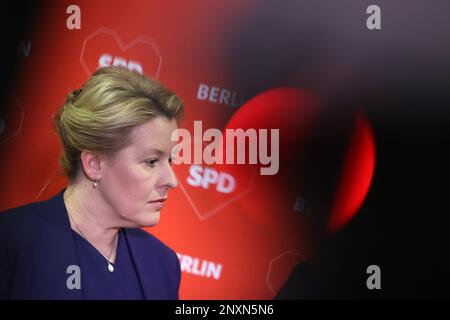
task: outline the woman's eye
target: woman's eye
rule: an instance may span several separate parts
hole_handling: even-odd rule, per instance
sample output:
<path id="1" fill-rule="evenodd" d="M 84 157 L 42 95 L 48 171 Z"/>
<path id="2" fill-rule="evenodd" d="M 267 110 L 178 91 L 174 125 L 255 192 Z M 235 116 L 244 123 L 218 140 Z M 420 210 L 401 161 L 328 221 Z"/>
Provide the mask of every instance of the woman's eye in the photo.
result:
<path id="1" fill-rule="evenodd" d="M 154 167 L 159 160 L 160 159 L 150 159 L 152 160 L 147 160 L 146 162 L 150 167 Z"/>

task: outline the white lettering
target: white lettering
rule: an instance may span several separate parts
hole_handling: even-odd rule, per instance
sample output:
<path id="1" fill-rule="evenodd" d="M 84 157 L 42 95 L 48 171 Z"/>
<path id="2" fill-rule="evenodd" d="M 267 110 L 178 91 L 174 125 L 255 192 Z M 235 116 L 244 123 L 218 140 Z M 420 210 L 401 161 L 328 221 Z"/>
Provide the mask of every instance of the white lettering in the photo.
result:
<path id="1" fill-rule="evenodd" d="M 190 256 L 182 254 L 177 253 L 178 259 L 179 257 L 180 263 L 181 271 L 189 273 L 194 275 L 208 278 L 212 278 L 216 280 L 220 279 L 223 267 L 222 264 L 211 262 L 206 260 L 202 260 L 198 258 L 194 258 Z"/>
<path id="2" fill-rule="evenodd" d="M 245 164 L 247 156 L 246 149 L 248 140 L 248 152 L 249 164 L 254 164 L 258 163 L 258 158 L 260 164 L 268 166 L 260 168 L 260 175 L 276 175 L 279 169 L 279 129 L 270 129 L 270 133 L 267 129 L 248 129 L 244 131 L 243 129 L 226 129 L 225 141 L 226 145 L 226 164 L 235 164 L 235 139 L 237 144 L 237 164 Z M 191 144 L 192 138 L 190 132 L 185 129 L 177 129 L 172 132 L 171 141 L 178 142 L 172 150 L 173 160 L 175 164 L 202 164 L 202 159 L 207 164 L 224 164 L 223 153 L 220 149 L 223 145 L 223 137 L 220 130 L 212 128 L 207 130 L 203 134 L 202 121 L 194 121 L 194 160 L 192 163 L 191 152 Z M 268 135 L 270 134 L 270 156 L 268 152 Z M 202 150 L 204 141 L 209 143 L 204 150 Z M 213 179 L 215 176 L 207 177 Z M 180 136 L 182 139 L 180 143 Z"/>
<path id="3" fill-rule="evenodd" d="M 75 29 L 80 30 L 81 28 L 81 10 L 79 6 L 75 5 L 71 5 L 67 7 L 66 12 L 67 14 L 71 14 L 66 20 L 66 26 L 69 30 L 73 30 Z"/>

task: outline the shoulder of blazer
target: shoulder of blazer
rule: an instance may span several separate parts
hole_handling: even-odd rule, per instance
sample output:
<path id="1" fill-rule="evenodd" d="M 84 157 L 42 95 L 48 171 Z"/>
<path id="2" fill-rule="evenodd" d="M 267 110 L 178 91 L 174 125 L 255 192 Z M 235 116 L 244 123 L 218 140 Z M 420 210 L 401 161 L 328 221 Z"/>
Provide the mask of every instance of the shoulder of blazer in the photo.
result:
<path id="1" fill-rule="evenodd" d="M 4 245 L 9 244 L 13 241 L 20 241 L 25 238 L 21 236 L 25 234 L 29 235 L 39 229 L 40 220 L 44 215 L 44 211 L 43 209 L 45 205 L 43 202 L 33 202 L 6 210 L 0 213 L 0 245 Z"/>
<path id="2" fill-rule="evenodd" d="M 180 262 L 177 255 L 174 250 L 169 247 L 160 240 L 143 229 L 137 228 L 135 229 L 125 229 L 125 235 L 130 245 L 132 254 L 136 265 L 137 271 L 140 276 L 146 299 L 178 299 L 178 291 L 180 286 L 181 274 Z M 159 294 L 156 289 L 159 288 Z"/>
<path id="3" fill-rule="evenodd" d="M 0 213 L 0 246 L 7 247 L 20 247 L 34 240 L 38 237 L 42 237 L 45 233 L 49 236 L 53 231 L 63 229 L 68 226 L 68 217 L 64 214 L 66 211 L 62 195 L 64 189 L 47 200 L 34 202 L 9 209 Z"/>
<path id="4" fill-rule="evenodd" d="M 157 254 L 170 257 L 176 255 L 175 251 L 172 249 L 162 241 L 150 233 L 140 228 L 127 228 L 125 229 L 128 239 L 132 239 L 133 242 L 137 242 L 141 245 L 146 248 L 151 249 Z"/>

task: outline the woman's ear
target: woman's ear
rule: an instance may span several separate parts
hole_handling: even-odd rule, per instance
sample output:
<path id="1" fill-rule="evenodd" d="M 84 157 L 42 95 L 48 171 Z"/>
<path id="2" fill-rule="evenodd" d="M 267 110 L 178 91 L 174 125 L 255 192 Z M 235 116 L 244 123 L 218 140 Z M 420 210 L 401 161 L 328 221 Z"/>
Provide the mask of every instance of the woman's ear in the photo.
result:
<path id="1" fill-rule="evenodd" d="M 81 163 L 83 170 L 88 178 L 93 181 L 96 181 L 101 180 L 102 177 L 103 157 L 95 153 L 88 151 L 82 151 L 81 156 Z"/>

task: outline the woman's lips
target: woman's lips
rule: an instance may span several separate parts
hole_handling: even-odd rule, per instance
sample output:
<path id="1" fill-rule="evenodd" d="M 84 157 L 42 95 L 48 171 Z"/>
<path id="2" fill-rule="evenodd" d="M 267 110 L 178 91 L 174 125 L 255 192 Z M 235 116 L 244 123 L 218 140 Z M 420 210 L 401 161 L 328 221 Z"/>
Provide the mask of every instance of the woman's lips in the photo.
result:
<path id="1" fill-rule="evenodd" d="M 150 201 L 149 202 L 151 203 L 160 202 L 164 202 L 168 199 L 166 198 L 160 198 L 162 199 L 158 199 Z"/>
<path id="2" fill-rule="evenodd" d="M 165 201 L 168 199 L 160 199 L 156 200 L 150 201 L 148 203 L 155 207 L 160 209 L 164 207 Z"/>

